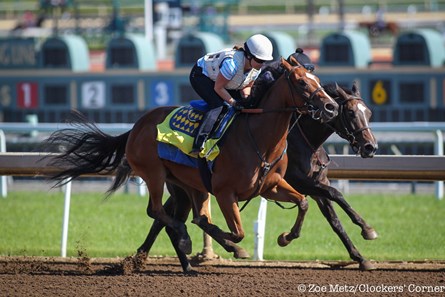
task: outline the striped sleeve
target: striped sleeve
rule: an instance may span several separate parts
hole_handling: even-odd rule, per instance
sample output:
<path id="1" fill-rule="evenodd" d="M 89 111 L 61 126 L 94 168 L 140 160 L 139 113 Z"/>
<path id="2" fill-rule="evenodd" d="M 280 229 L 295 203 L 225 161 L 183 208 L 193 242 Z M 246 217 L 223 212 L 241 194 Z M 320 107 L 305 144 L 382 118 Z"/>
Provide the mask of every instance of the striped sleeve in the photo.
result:
<path id="1" fill-rule="evenodd" d="M 234 77 L 237 72 L 237 66 L 233 58 L 226 58 L 223 62 L 220 69 L 220 73 L 228 80 L 230 80 Z"/>

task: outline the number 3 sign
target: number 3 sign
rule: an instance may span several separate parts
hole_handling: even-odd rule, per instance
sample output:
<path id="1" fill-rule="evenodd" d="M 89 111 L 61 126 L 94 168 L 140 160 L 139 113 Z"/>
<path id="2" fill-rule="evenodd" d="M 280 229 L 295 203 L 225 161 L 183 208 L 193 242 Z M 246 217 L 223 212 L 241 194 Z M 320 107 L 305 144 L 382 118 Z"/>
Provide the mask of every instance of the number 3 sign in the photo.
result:
<path id="1" fill-rule="evenodd" d="M 167 81 L 163 81 L 155 80 L 157 81 L 152 82 L 150 88 L 151 86 L 151 92 L 153 97 L 153 101 L 151 105 L 151 107 L 163 106 L 167 105 L 172 104 L 172 96 L 173 84 L 171 81 L 165 80 Z"/>

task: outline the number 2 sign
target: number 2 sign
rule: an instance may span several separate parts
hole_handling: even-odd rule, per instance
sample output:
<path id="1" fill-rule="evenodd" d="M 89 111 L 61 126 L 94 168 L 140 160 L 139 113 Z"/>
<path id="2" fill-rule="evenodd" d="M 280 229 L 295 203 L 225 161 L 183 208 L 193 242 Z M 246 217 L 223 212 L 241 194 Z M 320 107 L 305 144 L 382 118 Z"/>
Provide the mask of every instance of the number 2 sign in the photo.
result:
<path id="1" fill-rule="evenodd" d="M 87 82 L 82 84 L 82 107 L 85 108 L 96 109 L 105 107 L 105 83 L 102 81 L 94 81 L 92 82 Z"/>

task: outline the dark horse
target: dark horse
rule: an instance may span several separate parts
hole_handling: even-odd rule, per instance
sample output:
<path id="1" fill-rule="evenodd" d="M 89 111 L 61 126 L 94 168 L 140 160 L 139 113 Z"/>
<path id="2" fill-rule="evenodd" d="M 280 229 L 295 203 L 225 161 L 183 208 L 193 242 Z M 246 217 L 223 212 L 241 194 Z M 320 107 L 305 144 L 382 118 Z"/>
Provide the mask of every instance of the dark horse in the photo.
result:
<path id="1" fill-rule="evenodd" d="M 296 122 L 295 126 L 288 135 L 288 169 L 285 176 L 286 181 L 296 189 L 303 194 L 310 195 L 317 203 L 320 209 L 332 228 L 337 234 L 347 249 L 351 258 L 359 263 L 361 271 L 373 269 L 372 264 L 364 258 L 355 247 L 343 228 L 332 205 L 332 201 L 336 201 L 350 217 L 354 223 L 361 227 L 363 237 L 368 240 L 377 238 L 377 234 L 351 207 L 340 192 L 331 186 L 327 176 L 327 166 L 329 162 L 329 158 L 322 145 L 334 131 L 349 142 L 354 151 L 364 158 L 372 158 L 378 147 L 376 140 L 369 127 L 371 112 L 360 96 L 359 91 L 354 82 L 351 90 L 332 85 L 324 86 L 329 95 L 335 98 L 340 107 L 338 116 L 332 121 L 324 125 L 314 120 L 308 115 L 301 116 Z M 167 184 L 171 196 L 164 205 L 165 209 L 180 220 L 185 222 L 192 207 L 192 202 L 183 190 L 172 184 Z M 145 241 L 138 250 L 138 254 L 143 257 L 147 255 L 157 236 L 165 225 L 155 220 Z M 177 247 L 175 247 L 178 257 L 185 272 L 189 271 L 191 267 L 185 254 L 178 251 Z M 280 236 L 279 245 L 284 246 L 291 242 Z M 166 228 L 174 246 L 177 241 L 171 231 Z M 238 254 L 247 254 L 239 251 Z M 295 229 L 301 229 L 301 225 Z"/>
<path id="2" fill-rule="evenodd" d="M 214 162 L 211 182 L 212 190 L 231 232 L 224 232 L 216 226 L 212 224 L 206 203 L 207 199 L 198 199 L 207 191 L 203 183 L 198 169 L 162 159 L 158 156 L 157 127 L 176 107 L 161 107 L 148 112 L 138 120 L 130 131 L 118 136 L 111 136 L 102 132 L 94 125 L 85 121 L 79 123 L 79 129 L 65 129 L 54 132 L 46 143 L 65 147 L 65 151 L 56 157 L 52 165 L 61 167 L 61 171 L 50 178 L 57 180 L 59 185 L 84 174 L 116 172 L 116 177 L 108 192 L 112 193 L 125 183 L 131 175 L 140 176 L 146 183 L 149 194 L 147 214 L 172 230 L 176 236 L 178 249 L 185 253 L 191 253 L 191 242 L 184 223 L 165 211 L 162 204 L 164 185 L 167 181 L 178 186 L 194 199 L 195 214 L 194 222 L 218 242 L 226 245 L 228 251 L 237 253 L 237 249 L 231 246 L 243 239 L 244 233 L 237 201 L 248 200 L 258 195 L 281 202 L 292 202 L 298 205 L 299 212 L 295 225 L 299 226 L 307 208 L 305 196 L 294 190 L 283 178 L 287 167 L 286 140 L 291 119 L 294 113 L 299 112 L 309 104 L 321 110 L 321 119 L 327 122 L 337 115 L 338 105 L 322 88 L 317 77 L 301 66 L 292 66 L 281 58 L 281 63 L 285 70 L 263 97 L 258 107 L 265 112 L 249 117 L 245 114 L 238 115 L 228 131 L 220 153 Z M 299 230 L 293 227 L 285 240 L 291 240 L 294 236 L 298 236 Z"/>

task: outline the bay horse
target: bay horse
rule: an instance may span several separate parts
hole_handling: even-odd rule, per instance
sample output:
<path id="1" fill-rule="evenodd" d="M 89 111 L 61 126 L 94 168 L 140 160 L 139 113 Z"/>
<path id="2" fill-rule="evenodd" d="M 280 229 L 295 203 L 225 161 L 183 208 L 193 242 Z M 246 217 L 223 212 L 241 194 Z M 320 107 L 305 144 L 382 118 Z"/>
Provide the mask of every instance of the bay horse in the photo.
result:
<path id="1" fill-rule="evenodd" d="M 369 122 L 372 113 L 361 98 L 358 88 L 354 82 L 351 90 L 331 84 L 323 86 L 329 95 L 334 98 L 339 105 L 339 113 L 335 119 L 325 124 L 318 122 L 308 115 L 301 116 L 296 122 L 295 126 L 288 135 L 288 168 L 285 175 L 286 181 L 301 193 L 313 197 L 325 217 L 348 251 L 351 258 L 358 262 L 360 270 L 370 270 L 374 268 L 372 264 L 361 255 L 352 242 L 345 231 L 333 207 L 332 201 L 336 202 L 349 216 L 354 223 L 361 227 L 363 238 L 370 240 L 377 238 L 377 234 L 346 201 L 341 192 L 331 186 L 327 176 L 327 166 L 329 162 L 329 158 L 322 145 L 334 132 L 349 142 L 354 152 L 365 158 L 373 157 L 378 147 L 377 141 L 369 126 Z M 185 222 L 192 207 L 193 200 L 180 188 L 168 182 L 167 186 L 171 196 L 164 205 L 165 209 L 180 220 Z M 145 241 L 137 250 L 139 257 L 146 257 L 153 244 L 164 225 L 158 221 L 154 221 Z M 191 271 L 191 266 L 186 255 L 180 252 L 176 246 L 177 239 L 170 229 L 166 228 L 185 273 Z M 280 246 L 286 246 L 291 242 L 284 236 L 280 236 L 278 242 Z M 248 256 L 246 252 L 239 246 L 231 245 L 239 251 L 235 254 Z M 206 193 L 199 199 L 206 199 Z M 295 229 L 300 230 L 301 225 Z M 302 223 L 302 219 L 298 223 Z"/>
<path id="2" fill-rule="evenodd" d="M 226 244 L 228 251 L 236 252 L 230 243 L 238 243 L 245 237 L 237 202 L 261 195 L 271 200 L 292 202 L 298 205 L 297 227 L 307 209 L 307 202 L 304 196 L 293 189 L 283 178 L 287 167 L 286 140 L 290 122 L 294 113 L 302 112 L 309 104 L 322 111 L 320 120 L 329 121 L 337 115 L 338 105 L 323 89 L 317 76 L 310 73 L 300 65 L 292 66 L 281 57 L 281 62 L 284 72 L 264 95 L 258 106 L 263 112 L 250 117 L 245 114 L 239 114 L 230 127 L 219 155 L 214 162 L 212 179 L 212 191 L 224 216 L 230 232 L 224 232 L 211 223 L 206 200 L 195 200 L 197 211 L 195 215 L 194 222 L 221 244 Z M 54 132 L 47 140 L 48 144 L 61 146 L 66 149 L 51 162 L 52 166 L 60 167 L 61 171 L 49 178 L 57 181 L 56 186 L 61 185 L 84 174 L 116 172 L 116 177 L 107 194 L 111 194 L 124 184 L 132 175 L 140 176 L 147 185 L 149 196 L 147 215 L 171 229 L 176 235 L 178 249 L 186 254 L 191 252 L 191 242 L 184 223 L 165 211 L 162 202 L 165 181 L 179 186 L 189 197 L 198 196 L 207 191 L 203 183 L 198 169 L 162 159 L 158 156 L 157 127 L 176 107 L 158 107 L 149 111 L 138 120 L 129 132 L 116 136 L 107 135 L 90 122 L 79 120 L 77 129 L 64 129 Z M 289 237 L 300 232 L 292 227 Z"/>

